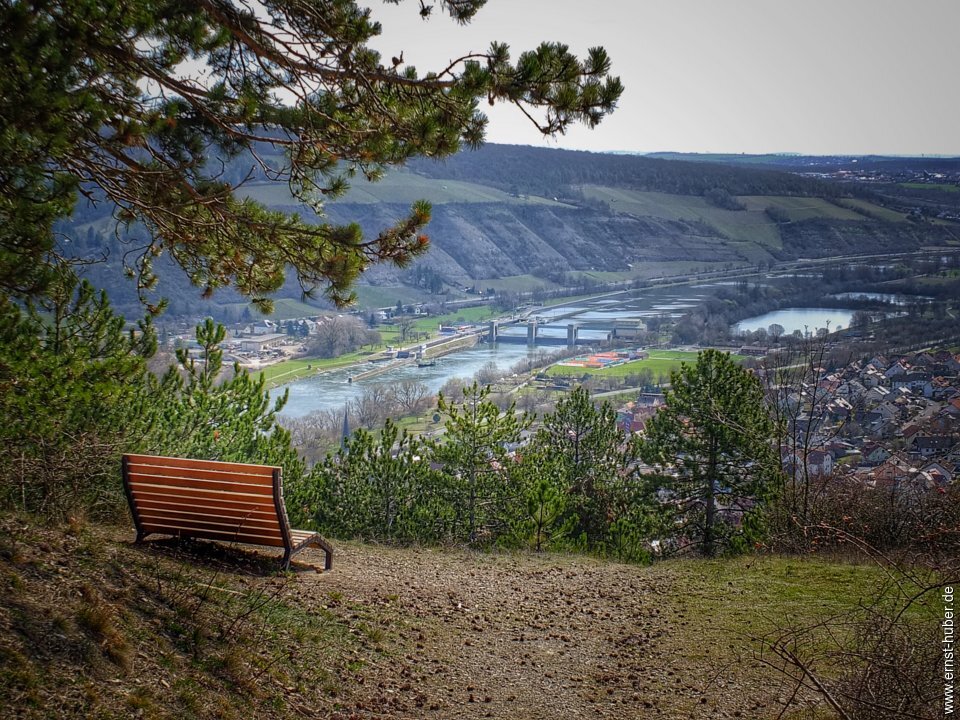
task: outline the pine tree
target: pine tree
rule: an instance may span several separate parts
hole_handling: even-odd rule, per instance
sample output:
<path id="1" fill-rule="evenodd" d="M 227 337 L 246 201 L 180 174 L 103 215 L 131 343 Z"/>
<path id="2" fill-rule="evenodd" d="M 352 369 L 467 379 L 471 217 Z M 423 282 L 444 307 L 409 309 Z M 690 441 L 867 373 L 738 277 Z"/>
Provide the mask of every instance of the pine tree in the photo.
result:
<path id="1" fill-rule="evenodd" d="M 513 541 L 522 546 L 532 546 L 537 552 L 560 547 L 573 529 L 574 520 L 567 512 L 568 498 L 564 484 L 564 467 L 556 457 L 531 450 L 523 453 L 522 457 L 513 470 L 520 496 L 516 514 L 511 520 Z"/>
<path id="2" fill-rule="evenodd" d="M 0 504 L 55 517 L 75 509 L 114 511 L 122 497 L 117 468 L 119 456 L 126 447 L 127 429 L 136 416 L 134 409 L 139 388 L 146 375 L 146 361 L 156 350 L 156 338 L 151 324 L 145 320 L 136 331 L 127 329 L 124 318 L 114 315 L 105 294 L 67 272 L 55 273 L 46 295 L 20 307 L 0 297 L 0 418 Z"/>
<path id="3" fill-rule="evenodd" d="M 316 466 L 303 484 L 291 497 L 291 506 L 323 530 L 336 536 L 355 537 L 385 541 L 407 541 L 428 542 L 438 540 L 449 513 L 440 490 L 442 482 L 423 460 L 423 447 L 417 439 L 402 431 L 388 419 L 378 436 L 363 429 L 357 430 L 336 455 L 330 455 Z"/>
<path id="4" fill-rule="evenodd" d="M 564 491 L 567 496 L 567 511 L 573 517 L 574 535 L 580 536 L 587 547 L 597 548 L 604 540 L 618 496 L 627 491 L 631 460 L 624 435 L 616 426 L 616 419 L 610 404 L 605 402 L 597 410 L 586 388 L 578 386 L 566 397 L 558 402 L 554 412 L 544 417 L 542 426 L 534 439 L 534 448 L 541 453 L 555 458 L 561 463 Z"/>
<path id="5" fill-rule="evenodd" d="M 663 477 L 661 488 L 666 491 L 664 508 L 671 508 L 676 516 L 675 530 L 689 541 L 699 543 L 705 555 L 712 556 L 722 542 L 735 549 L 743 546 L 745 535 L 756 535 L 758 506 L 768 494 L 780 470 L 775 450 L 774 426 L 768 414 L 759 380 L 748 371 L 737 366 L 726 353 L 708 349 L 699 354 L 696 364 L 683 364 L 680 370 L 671 373 L 671 387 L 665 394 L 666 405 L 647 423 L 641 453 L 646 462 L 677 473 Z"/>
<path id="6" fill-rule="evenodd" d="M 21 297 L 44 288 L 54 256 L 53 222 L 69 214 L 78 196 L 115 203 L 118 217 L 146 247 L 131 269 L 144 293 L 156 282 L 151 261 L 164 252 L 183 267 L 195 283 L 209 292 L 230 283 L 265 308 L 291 266 L 306 289 L 320 287 L 337 303 L 351 299 L 350 286 L 368 264 L 387 260 L 403 266 L 428 247 L 422 230 L 431 215 L 427 202 L 416 202 L 408 217 L 366 240 L 356 224 L 337 226 L 271 210 L 234 192 L 248 176 L 285 180 L 294 196 L 320 213 L 324 199 L 341 195 L 356 172 L 372 180 L 413 156 L 444 157 L 482 142 L 487 121 L 479 101 L 517 104 L 547 134 L 561 133 L 573 122 L 594 126 L 614 108 L 623 89 L 603 48 L 592 48 L 582 61 L 560 43 L 545 43 L 512 61 L 507 45 L 494 42 L 486 52 L 465 54 L 437 72 L 421 73 L 401 60 L 386 61 L 370 47 L 382 30 L 370 11 L 353 0 L 280 0 L 252 4 L 237 0 L 25 0 L 0 4 L 0 118 L 0 291 Z M 438 0 L 419 3 L 422 15 L 439 5 L 460 23 L 469 22 L 485 0 Z"/>
<path id="7" fill-rule="evenodd" d="M 527 414 L 517 415 L 513 404 L 503 412 L 489 399 L 490 387 L 481 388 L 475 381 L 472 386 L 464 389 L 461 403 L 448 401 L 441 393 L 438 399 L 438 412 L 445 417 L 444 433 L 441 439 L 427 442 L 432 460 L 442 465 L 442 472 L 447 476 L 449 499 L 455 513 L 452 537 L 472 543 L 492 538 L 505 531 L 510 518 L 516 515 L 515 505 L 521 500 L 510 465 L 514 462 L 506 446 L 517 443 L 532 420 Z"/>

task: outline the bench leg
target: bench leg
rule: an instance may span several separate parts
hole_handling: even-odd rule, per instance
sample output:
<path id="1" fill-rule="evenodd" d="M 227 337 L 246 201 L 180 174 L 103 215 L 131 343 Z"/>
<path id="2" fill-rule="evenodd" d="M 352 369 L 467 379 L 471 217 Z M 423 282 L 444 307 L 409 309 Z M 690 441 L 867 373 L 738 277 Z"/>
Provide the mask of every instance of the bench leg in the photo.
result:
<path id="1" fill-rule="evenodd" d="M 294 550 L 290 548 L 286 548 L 281 564 L 281 569 L 285 570 L 289 569 L 290 562 L 293 554 L 298 553 L 305 547 L 312 545 L 316 546 L 323 550 L 325 555 L 324 571 L 331 571 L 333 564 L 333 549 L 326 541 L 316 538 L 299 547 Z"/>
<path id="2" fill-rule="evenodd" d="M 333 549 L 327 541 L 319 537 L 315 537 L 310 543 L 324 551 L 325 555 L 324 571 L 330 571 L 333 566 Z"/>

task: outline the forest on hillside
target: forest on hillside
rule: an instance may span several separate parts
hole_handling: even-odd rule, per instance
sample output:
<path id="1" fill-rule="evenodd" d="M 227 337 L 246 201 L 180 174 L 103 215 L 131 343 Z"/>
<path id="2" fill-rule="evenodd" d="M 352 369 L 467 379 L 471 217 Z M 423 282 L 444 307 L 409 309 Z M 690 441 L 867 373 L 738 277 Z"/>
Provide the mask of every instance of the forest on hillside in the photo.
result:
<path id="1" fill-rule="evenodd" d="M 850 189 L 776 170 L 719 164 L 664 160 L 632 155 L 605 154 L 508 145 L 489 145 L 473 152 L 461 153 L 439 162 L 421 158 L 412 161 L 408 166 L 415 171 L 431 177 L 465 180 L 486 184 L 511 192 L 521 192 L 549 197 L 566 196 L 572 186 L 594 184 L 683 195 L 702 195 L 715 188 L 722 188 L 732 195 L 792 195 L 818 197 L 838 197 L 851 193 Z"/>

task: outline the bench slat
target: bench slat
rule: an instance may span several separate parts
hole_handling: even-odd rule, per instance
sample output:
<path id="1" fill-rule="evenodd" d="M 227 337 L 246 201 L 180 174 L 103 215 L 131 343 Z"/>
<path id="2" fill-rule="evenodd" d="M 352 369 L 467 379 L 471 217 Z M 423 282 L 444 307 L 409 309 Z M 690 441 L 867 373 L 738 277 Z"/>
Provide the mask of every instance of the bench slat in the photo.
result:
<path id="1" fill-rule="evenodd" d="M 169 488 L 141 485 L 135 491 L 135 496 L 138 506 L 143 503 L 163 503 L 181 507 L 228 509 L 241 513 L 251 512 L 262 513 L 276 518 L 276 510 L 272 502 L 262 496 L 238 497 L 219 492 L 198 491 L 190 489 Z"/>
<path id="2" fill-rule="evenodd" d="M 247 505 L 222 501 L 204 500 L 198 500 L 194 498 L 154 494 L 140 492 L 137 497 L 137 506 L 141 508 L 172 509 L 182 509 L 201 514 L 211 514 L 226 517 L 243 517 L 264 518 L 276 520 L 276 512 L 271 509 L 261 505 Z"/>
<path id="3" fill-rule="evenodd" d="M 206 530 L 224 533 L 232 538 L 242 536 L 270 538 L 282 543 L 283 538 L 278 529 L 242 525 L 235 521 L 230 520 L 222 521 L 215 519 L 202 520 L 186 515 L 178 517 L 167 514 L 155 514 L 152 511 L 141 513 L 141 521 L 146 525 L 157 528 L 163 527 L 174 528 L 183 531 L 193 529 Z"/>
<path id="4" fill-rule="evenodd" d="M 270 466 L 231 462 L 203 460 L 157 456 L 127 454 L 129 464 L 144 464 L 159 467 L 187 468 L 194 472 L 203 470 L 261 476 L 271 480 L 273 471 L 278 468 Z"/>
<path id="5" fill-rule="evenodd" d="M 285 547 L 282 539 L 264 536 L 257 536 L 246 534 L 239 534 L 228 531 L 201 529 L 190 527 L 177 527 L 166 525 L 151 525 L 145 522 L 142 527 L 147 534 L 153 533 L 214 540 L 228 543 L 232 542 L 273 547 Z"/>
<path id="6" fill-rule="evenodd" d="M 264 485 L 234 483 L 227 480 L 196 479 L 186 476 L 163 476 L 134 472 L 129 472 L 129 479 L 132 484 L 141 483 L 153 486 L 164 487 L 189 488 L 212 491 L 228 494 L 255 496 L 270 498 L 273 493 L 272 486 Z"/>
<path id="7" fill-rule="evenodd" d="M 272 487 L 272 478 L 259 474 L 254 474 L 212 470 L 196 470 L 184 467 L 177 467 L 157 466 L 139 463 L 130 463 L 128 470 L 131 474 L 136 475 L 140 474 L 153 477 L 165 477 L 198 479 L 222 482 L 227 482 L 244 486 L 267 487 Z"/>
<path id="8" fill-rule="evenodd" d="M 140 517 L 167 518 L 177 521 L 188 521 L 200 524 L 207 522 L 230 527 L 259 532 L 263 530 L 281 536 L 281 529 L 275 515 L 271 518 L 247 516 L 243 514 L 237 515 L 223 515 L 213 512 L 195 512 L 191 509 L 177 508 L 161 508 L 139 505 Z"/>

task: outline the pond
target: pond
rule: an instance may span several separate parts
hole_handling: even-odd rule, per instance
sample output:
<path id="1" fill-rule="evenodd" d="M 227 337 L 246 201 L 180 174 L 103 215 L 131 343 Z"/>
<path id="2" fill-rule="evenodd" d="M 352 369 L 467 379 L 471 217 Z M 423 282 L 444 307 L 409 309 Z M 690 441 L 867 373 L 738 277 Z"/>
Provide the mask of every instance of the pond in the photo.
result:
<path id="1" fill-rule="evenodd" d="M 761 328 L 766 329 L 772 324 L 782 325 L 786 334 L 792 334 L 795 330 L 815 332 L 818 328 L 830 327 L 832 331 L 840 327 L 848 327 L 853 314 L 852 310 L 836 308 L 786 308 L 742 320 L 733 326 L 733 333 L 755 331 Z"/>

